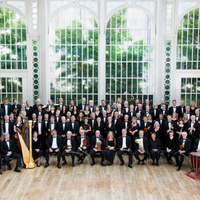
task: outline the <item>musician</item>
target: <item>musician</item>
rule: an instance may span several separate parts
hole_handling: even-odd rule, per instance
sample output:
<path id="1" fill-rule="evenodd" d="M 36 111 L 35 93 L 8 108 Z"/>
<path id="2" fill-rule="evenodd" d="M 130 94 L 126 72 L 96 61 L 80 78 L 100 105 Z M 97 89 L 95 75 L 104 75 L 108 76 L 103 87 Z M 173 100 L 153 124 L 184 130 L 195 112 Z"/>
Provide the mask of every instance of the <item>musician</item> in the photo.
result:
<path id="1" fill-rule="evenodd" d="M 102 117 L 102 112 L 99 111 L 99 107 L 97 105 L 95 108 L 95 118 L 101 117 L 100 118 Z"/>
<path id="2" fill-rule="evenodd" d="M 69 111 L 67 112 L 66 121 L 67 123 L 71 122 L 71 112 Z"/>
<path id="3" fill-rule="evenodd" d="M 185 107 L 183 99 L 182 101 L 181 99 L 179 108 L 180 114 L 181 119 L 183 117 L 183 113 L 185 113 Z"/>
<path id="4" fill-rule="evenodd" d="M 176 166 L 178 166 L 177 171 L 179 171 L 181 167 L 184 160 L 184 156 L 188 156 L 191 149 L 191 140 L 187 138 L 187 132 L 183 132 L 182 135 L 182 139 L 179 141 L 178 150 L 174 155 L 176 159 Z M 179 156 L 181 157 L 179 162 Z"/>
<path id="5" fill-rule="evenodd" d="M 122 105 L 120 104 L 118 104 L 116 112 L 117 111 L 118 112 L 118 116 L 121 120 L 122 122 L 123 120 L 124 114 L 124 110 L 122 109 Z"/>
<path id="6" fill-rule="evenodd" d="M 145 109 L 144 111 L 143 109 L 142 116 L 144 116 L 148 117 L 150 113 L 150 108 L 148 104 L 145 108 Z"/>
<path id="7" fill-rule="evenodd" d="M 136 117 L 134 117 L 133 116 L 132 121 L 129 131 L 128 136 L 130 136 L 131 139 L 131 143 L 134 144 L 135 140 L 135 137 L 139 136 L 138 135 L 139 127 L 137 123 Z M 132 150 L 134 151 L 135 146 L 136 145 L 132 145 Z"/>
<path id="8" fill-rule="evenodd" d="M 171 115 L 169 115 L 167 116 L 166 129 L 166 135 L 168 135 L 168 134 L 171 130 L 176 131 L 177 122 L 172 121 Z"/>
<path id="9" fill-rule="evenodd" d="M 118 112 L 115 112 L 113 120 L 114 128 L 114 137 L 117 138 L 121 135 L 121 126 L 122 122 L 121 124 L 121 119 L 118 118 Z"/>
<path id="10" fill-rule="evenodd" d="M 28 99 L 26 102 L 26 106 L 25 109 L 28 117 L 30 120 L 33 112 L 33 108 L 34 107 L 30 106 L 30 102 Z"/>
<path id="11" fill-rule="evenodd" d="M 16 123 L 16 119 L 14 118 L 14 114 L 11 112 L 9 116 L 9 121 L 14 124 Z"/>
<path id="12" fill-rule="evenodd" d="M 52 130 L 56 130 L 54 129 L 58 130 L 56 129 L 58 128 L 56 123 L 55 122 L 55 118 L 56 117 L 52 116 L 50 118 L 49 128 L 48 126 L 48 131 L 51 135 L 52 134 Z"/>
<path id="13" fill-rule="evenodd" d="M 124 114 L 128 114 L 129 110 L 128 105 L 128 101 L 125 101 L 124 104 L 124 109 L 123 107 L 124 113 Z"/>
<path id="14" fill-rule="evenodd" d="M 115 127 L 112 121 L 112 118 L 110 117 L 108 117 L 108 123 L 106 125 L 106 135 L 105 133 L 104 138 L 106 138 L 108 132 L 111 131 L 114 133 L 115 129 Z"/>
<path id="15" fill-rule="evenodd" d="M 42 109 L 42 106 L 40 105 L 38 105 L 38 108 L 35 112 L 36 116 L 39 117 L 37 116 L 42 115 L 43 118 L 45 113 Z"/>
<path id="16" fill-rule="evenodd" d="M 59 108 L 61 112 L 63 109 L 63 98 L 61 96 L 59 99 Z"/>
<path id="17" fill-rule="evenodd" d="M 39 98 L 38 100 L 37 98 L 36 103 L 33 107 L 33 112 L 36 112 L 38 110 L 38 106 L 41 105 L 42 108 L 43 104 L 42 106 L 41 101 Z"/>
<path id="18" fill-rule="evenodd" d="M 136 115 L 138 112 L 141 116 L 142 118 L 143 115 L 142 104 L 138 104 L 138 108 L 136 112 Z"/>
<path id="19" fill-rule="evenodd" d="M 182 132 L 183 132 L 187 131 L 187 129 L 185 129 L 184 122 L 182 118 L 180 118 L 178 123 L 177 128 L 176 135 L 175 136 L 178 141 L 180 140 L 182 136 Z"/>
<path id="20" fill-rule="evenodd" d="M 60 110 L 56 110 L 55 122 L 57 125 L 57 127 L 60 122 L 61 124 L 61 121 Z"/>
<path id="21" fill-rule="evenodd" d="M 144 130 L 144 136 L 148 138 L 149 140 L 150 138 L 150 133 L 151 123 L 147 121 L 147 116 L 144 116 L 143 118 L 143 122 L 141 124 L 141 129 Z"/>
<path id="22" fill-rule="evenodd" d="M 85 123 L 81 124 L 79 133 L 81 130 L 84 130 L 84 132 L 89 138 L 90 136 L 91 128 L 89 124 L 88 123 L 88 118 L 86 118 L 85 117 L 84 122 Z"/>
<path id="23" fill-rule="evenodd" d="M 43 123 L 43 130 L 45 137 L 45 139 L 46 141 L 49 135 L 49 131 L 48 130 L 50 122 L 49 118 L 49 114 L 45 113 Z"/>
<path id="24" fill-rule="evenodd" d="M 44 153 L 41 149 L 41 141 L 39 137 L 38 136 L 37 132 L 35 131 L 33 132 L 32 147 L 32 155 L 34 160 L 37 160 L 37 166 L 40 167 L 40 162 L 41 158 L 44 154 Z"/>
<path id="25" fill-rule="evenodd" d="M 119 96 L 117 99 L 117 108 L 119 104 L 120 105 L 121 105 L 122 110 L 124 106 L 122 102 L 121 103 L 121 98 Z"/>
<path id="26" fill-rule="evenodd" d="M 72 98 L 70 101 L 70 105 L 68 107 L 68 111 L 72 112 L 74 105 L 74 100 Z M 79 111 L 80 111 L 80 110 L 79 109 Z"/>
<path id="27" fill-rule="evenodd" d="M 155 165 L 155 158 L 156 160 L 156 165 L 159 166 L 159 161 L 161 150 L 161 144 L 159 139 L 157 137 L 156 139 L 156 134 L 154 133 L 151 134 L 151 139 L 149 141 L 149 145 L 150 153 L 153 163 L 152 161 L 152 165 Z"/>
<path id="28" fill-rule="evenodd" d="M 185 113 L 187 114 L 188 120 L 190 120 L 192 113 L 190 112 L 190 108 L 191 107 L 187 106 L 186 107 Z"/>
<path id="29" fill-rule="evenodd" d="M 146 164 L 143 162 L 148 158 L 149 154 L 148 149 L 148 140 L 145 136 L 144 138 L 144 132 L 145 131 L 141 130 L 139 132 L 139 137 L 136 137 L 135 140 L 135 149 L 136 149 L 134 153 L 134 155 L 138 161 L 137 165 L 138 164 L 139 165 L 141 161 L 142 161 L 142 165 Z M 138 155 L 142 155 L 144 156 L 142 160 L 138 157 L 140 156 Z"/>
<path id="30" fill-rule="evenodd" d="M 140 103 L 140 102 L 139 98 L 136 98 L 134 108 L 135 108 L 135 112 L 137 112 L 138 108 L 138 106 Z"/>
<path id="31" fill-rule="evenodd" d="M 22 129 L 22 125 L 23 127 L 22 122 L 22 118 L 19 116 L 17 116 L 16 120 L 16 124 L 14 126 L 14 132 L 17 133 L 17 129 L 21 131 Z"/>
<path id="32" fill-rule="evenodd" d="M 4 102 L 5 103 L 1 104 L 1 108 L 3 109 L 3 113 L 4 115 L 8 115 L 12 112 L 12 108 L 11 104 L 8 103 L 8 98 L 4 98 Z"/>
<path id="33" fill-rule="evenodd" d="M 199 109 L 196 109 L 195 112 L 195 116 L 197 122 L 199 119 Z"/>
<path id="34" fill-rule="evenodd" d="M 194 148 L 195 152 L 200 152 L 200 138 L 196 138 L 198 139 L 195 139 Z"/>
<path id="35" fill-rule="evenodd" d="M 62 105 L 62 109 L 60 115 L 62 116 L 66 116 L 68 110 L 66 105 Z"/>
<path id="36" fill-rule="evenodd" d="M 22 102 L 21 107 L 20 113 L 25 112 L 26 112 L 25 105 L 25 103 L 23 103 Z"/>
<path id="37" fill-rule="evenodd" d="M 107 117 L 113 117 L 113 112 L 111 104 L 108 104 L 107 107 L 106 114 L 107 112 Z"/>
<path id="38" fill-rule="evenodd" d="M 101 120 L 101 121 L 103 124 L 104 128 L 106 128 L 107 120 L 108 116 L 107 118 L 107 113 L 105 109 L 102 113 Z"/>
<path id="39" fill-rule="evenodd" d="M 140 129 L 142 124 L 141 114 L 139 113 L 136 114 L 137 123 L 139 127 Z"/>
<path id="40" fill-rule="evenodd" d="M 78 136 L 79 132 L 79 123 L 75 121 L 75 118 L 72 114 L 71 119 L 71 120 L 69 124 L 70 126 L 70 130 L 72 133 L 72 137 L 74 137 Z"/>
<path id="41" fill-rule="evenodd" d="M 62 138 L 62 142 L 66 136 L 66 134 L 69 130 L 70 132 L 70 123 L 67 123 L 66 120 L 65 116 L 62 116 L 61 121 L 62 122 L 58 124 L 58 133 Z"/>
<path id="42" fill-rule="evenodd" d="M 87 106 L 86 102 L 86 98 L 82 98 L 82 103 L 78 105 L 78 108 L 80 112 L 81 110 L 84 111 L 85 109 L 86 104 Z"/>
<path id="43" fill-rule="evenodd" d="M 89 102 L 89 107 L 90 113 L 95 112 L 93 102 L 91 99 Z"/>
<path id="44" fill-rule="evenodd" d="M 0 125 L 3 125 L 3 133 L 8 133 L 10 135 L 11 139 L 14 139 L 14 123 L 13 123 L 9 120 L 9 116 L 7 115 L 5 115 L 4 118 L 4 122 L 5 123 L 1 124 Z"/>
<path id="45" fill-rule="evenodd" d="M 126 114 L 124 117 L 124 121 L 122 121 L 121 127 L 122 129 L 126 129 L 127 133 L 129 133 L 129 129 L 131 125 L 131 122 L 127 119 L 129 119 L 129 116 Z"/>
<path id="46" fill-rule="evenodd" d="M 168 163 L 171 164 L 172 164 L 172 157 L 174 154 L 176 150 L 177 140 L 175 136 L 174 135 L 174 131 L 170 131 L 169 134 L 168 138 L 167 139 L 165 147 L 166 145 L 166 147 L 164 151 L 164 155 L 166 158 Z"/>
<path id="47" fill-rule="evenodd" d="M 118 156 L 121 162 L 120 166 L 121 165 L 124 165 L 124 161 L 122 156 L 123 152 L 126 152 L 129 156 L 129 162 L 128 167 L 132 168 L 132 152 L 131 147 L 132 149 L 131 139 L 128 135 L 127 137 L 127 133 L 126 129 L 122 129 L 122 137 L 121 135 L 118 139 Z"/>
<path id="48" fill-rule="evenodd" d="M 105 139 L 100 135 L 100 131 L 97 130 L 95 133 L 96 134 L 92 137 L 91 144 L 91 153 L 92 161 L 91 166 L 95 165 L 95 161 L 94 159 L 97 153 L 98 153 L 102 156 L 101 165 L 104 166 L 105 166 L 104 162 L 103 164 L 104 156 L 103 152 L 105 144 Z M 96 148 L 99 144 L 101 148 L 101 151 L 98 151 Z"/>
<path id="49" fill-rule="evenodd" d="M 107 110 L 107 108 L 105 100 L 101 100 L 101 105 L 98 107 L 100 107 L 100 111 L 102 111 L 102 112 L 106 110 Z"/>
<path id="50" fill-rule="evenodd" d="M 1 103 L 0 105 L 0 118 L 3 118 L 5 114 L 4 115 L 4 111 L 1 107 Z"/>
<path id="51" fill-rule="evenodd" d="M 195 110 L 198 108 L 195 106 L 195 102 L 193 101 L 191 101 L 190 109 L 191 115 L 195 115 Z"/>
<path id="52" fill-rule="evenodd" d="M 33 120 L 32 126 L 32 128 L 33 130 L 37 121 L 36 114 L 34 112 L 32 115 L 32 122 Z"/>
<path id="53" fill-rule="evenodd" d="M 159 101 L 162 102 L 158 105 L 158 109 L 161 110 L 163 104 L 165 104 L 165 108 L 168 110 L 168 105 L 166 104 L 165 103 L 164 99 L 163 98 Z"/>
<path id="54" fill-rule="evenodd" d="M 21 113 L 22 120 L 22 124 L 26 123 L 24 122 L 28 120 L 28 116 L 27 118 L 26 113 L 27 112 L 23 111 Z"/>
<path id="55" fill-rule="evenodd" d="M 89 119 L 89 124 L 91 128 L 91 135 L 95 134 L 94 133 L 94 130 L 96 122 L 95 116 L 94 112 L 93 114 L 92 112 L 90 116 L 92 117 Z"/>
<path id="56" fill-rule="evenodd" d="M 11 170 L 11 166 L 9 162 L 9 159 L 12 158 L 17 159 L 16 166 L 14 170 L 16 172 L 21 172 L 21 170 L 19 170 L 19 167 L 21 167 L 21 156 L 15 152 L 15 145 L 13 140 L 9 139 L 10 135 L 7 133 L 4 134 L 4 139 L 1 143 L 1 150 L 2 156 L 9 169 L 10 170 Z"/>
<path id="57" fill-rule="evenodd" d="M 90 139 L 89 137 L 85 135 L 85 131 L 84 130 L 80 130 L 80 136 L 77 137 L 77 145 L 78 149 L 77 152 L 81 154 L 77 155 L 78 159 L 79 162 L 80 160 L 82 165 L 85 158 L 87 154 L 88 155 L 89 150 L 90 146 Z M 87 142 L 87 143 L 84 147 L 83 145 L 83 141 L 86 140 Z"/>
<path id="58" fill-rule="evenodd" d="M 51 110 L 52 102 L 52 100 L 50 98 L 48 101 L 48 105 L 47 103 L 46 107 L 48 110 L 49 112 Z"/>
<path id="59" fill-rule="evenodd" d="M 113 112 L 116 112 L 117 110 L 117 103 L 115 102 L 113 102 L 112 108 Z"/>
<path id="60" fill-rule="evenodd" d="M 101 135 L 105 138 L 106 138 L 104 134 L 104 125 L 101 121 L 101 119 L 99 116 L 96 120 L 96 123 L 94 129 L 95 133 L 97 131 L 95 130 L 99 130 Z M 112 118 L 111 121 L 112 123 Z"/>
<path id="61" fill-rule="evenodd" d="M 105 148 L 103 152 L 104 156 L 104 164 L 112 165 L 114 160 L 115 154 L 116 143 L 116 139 L 114 137 L 114 133 L 111 131 L 109 131 L 107 136 Z"/>
<path id="62" fill-rule="evenodd" d="M 163 115 L 164 118 L 167 119 L 167 117 L 169 114 L 169 110 L 166 109 L 166 105 L 164 104 L 163 104 L 160 111 Z"/>
<path id="63" fill-rule="evenodd" d="M 195 120 L 195 115 L 192 115 L 191 118 L 191 122 L 188 122 L 187 127 L 188 133 L 188 137 L 191 141 L 191 150 L 193 150 L 194 146 L 195 139 L 197 138 L 197 132 L 198 124 Z"/>
<path id="64" fill-rule="evenodd" d="M 76 105 L 74 105 L 72 110 L 71 115 L 75 116 L 76 120 L 77 118 L 79 113 L 78 108 Z"/>
<path id="65" fill-rule="evenodd" d="M 132 118 L 136 116 L 136 113 L 134 109 L 134 105 L 132 103 L 130 106 L 129 112 L 127 113 L 129 116 L 129 120 L 130 122 Z"/>
<path id="66" fill-rule="evenodd" d="M 45 167 L 46 169 L 49 165 L 49 154 L 56 153 L 57 155 L 57 166 L 60 170 L 61 167 L 60 162 L 60 158 L 62 145 L 62 141 L 61 136 L 57 135 L 57 131 L 55 130 L 56 129 L 52 130 L 52 136 L 51 134 L 48 138 L 47 144 L 47 148 L 48 148 L 45 153 L 46 162 Z"/>
<path id="67" fill-rule="evenodd" d="M 157 104 L 155 102 L 153 105 L 153 108 L 151 108 L 150 113 L 151 114 L 154 121 L 158 118 L 159 118 L 160 109 L 159 111 Z"/>
<path id="68" fill-rule="evenodd" d="M 84 117 L 88 117 L 89 119 L 91 112 L 90 114 L 89 106 L 87 104 L 85 107 L 84 113 Z"/>
<path id="69" fill-rule="evenodd" d="M 75 157 L 75 153 L 74 153 L 76 149 L 76 142 L 75 138 L 72 137 L 72 133 L 71 131 L 67 131 L 67 137 L 64 138 L 63 144 L 62 147 L 63 145 L 62 160 L 64 161 L 62 165 L 66 165 L 67 163 L 66 159 L 65 158 L 66 155 L 71 155 L 72 163 L 72 167 L 75 167 L 74 159 Z"/>
<path id="70" fill-rule="evenodd" d="M 178 113 L 176 114 L 180 115 L 180 109 L 179 111 L 180 108 L 175 104 L 177 103 L 176 100 L 173 100 L 172 103 L 173 104 L 169 109 L 169 113 L 167 114 L 172 115 L 172 113 Z"/>
<path id="71" fill-rule="evenodd" d="M 55 106 L 53 105 L 52 105 L 49 112 L 48 111 L 49 117 L 50 118 L 52 116 L 54 116 L 54 118 L 56 114 L 55 110 Z"/>

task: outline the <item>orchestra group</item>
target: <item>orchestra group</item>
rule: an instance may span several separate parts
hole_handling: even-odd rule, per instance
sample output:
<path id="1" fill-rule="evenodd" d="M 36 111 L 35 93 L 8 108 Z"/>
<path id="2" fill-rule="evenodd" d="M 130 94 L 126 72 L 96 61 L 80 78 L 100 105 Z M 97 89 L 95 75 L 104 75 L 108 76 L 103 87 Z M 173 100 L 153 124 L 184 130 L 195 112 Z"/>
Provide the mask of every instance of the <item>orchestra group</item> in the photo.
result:
<path id="1" fill-rule="evenodd" d="M 140 98 L 132 102 L 121 102 L 121 98 L 117 98 L 117 101 L 107 105 L 103 99 L 100 106 L 94 106 L 92 99 L 87 103 L 84 97 L 81 104 L 75 105 L 72 98 L 69 105 L 63 104 L 63 99 L 59 97 L 59 103 L 53 105 L 50 99 L 46 105 L 42 105 L 40 99 L 37 99 L 36 104 L 32 106 L 28 100 L 20 105 L 15 98 L 12 105 L 8 103 L 8 99 L 6 97 L 0 107 L 1 127 L 1 149 L 0 174 L 2 174 L 1 167 L 1 163 L 5 163 L 10 171 L 11 169 L 10 161 L 13 159 L 17 160 L 14 171 L 20 172 L 22 154 L 17 146 L 16 148 L 18 138 L 16 136 L 17 131 L 22 131 L 23 125 L 27 120 L 32 120 L 32 156 L 38 168 L 41 163 L 41 157 L 44 156 L 46 161 L 44 168 L 49 167 L 49 156 L 53 154 L 57 156 L 57 166 L 60 170 L 61 165 L 67 165 L 66 156 L 71 156 L 72 162 L 72 166 L 75 167 L 75 156 L 78 160 L 77 164 L 82 164 L 88 155 L 91 159 L 91 166 L 95 165 L 95 157 L 101 157 L 101 166 L 112 165 L 116 154 L 119 158 L 121 165 L 124 165 L 123 155 L 129 155 L 128 167 L 132 168 L 132 157 L 134 156 L 137 160 L 138 165 L 144 165 L 148 158 L 152 158 L 152 165 L 159 165 L 159 159 L 162 152 L 166 158 L 168 163 L 172 165 L 172 157 L 174 156 L 176 161 L 177 171 L 179 171 L 186 156 L 192 151 L 200 152 L 200 122 L 199 111 L 196 107 L 193 100 L 190 105 L 185 106 L 182 100 L 178 106 L 176 100 L 172 100 L 172 106 L 168 108 L 163 99 L 160 100 L 160 104 L 153 103 L 147 99 L 142 105 Z"/>

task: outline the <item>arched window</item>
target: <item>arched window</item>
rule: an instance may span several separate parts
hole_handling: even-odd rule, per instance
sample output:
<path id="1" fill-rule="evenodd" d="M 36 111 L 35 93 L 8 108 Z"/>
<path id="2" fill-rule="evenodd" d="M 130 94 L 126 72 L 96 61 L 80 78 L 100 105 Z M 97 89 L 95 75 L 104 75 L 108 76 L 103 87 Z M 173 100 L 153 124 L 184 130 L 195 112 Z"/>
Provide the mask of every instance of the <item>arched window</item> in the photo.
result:
<path id="1" fill-rule="evenodd" d="M 63 97 L 65 104 L 69 103 L 70 99 L 73 98 L 76 104 L 81 102 L 82 97 L 86 97 L 87 100 L 94 100 L 94 105 L 98 105 L 98 27 L 95 19 L 91 16 L 89 12 L 80 8 L 65 8 L 55 16 L 53 18 L 50 24 L 49 32 L 50 34 L 50 92 L 51 98 L 54 102 L 58 102 L 59 96 Z"/>
<path id="2" fill-rule="evenodd" d="M 176 68 L 179 70 L 191 70 L 195 71 L 200 69 L 200 27 L 199 8 L 197 9 L 191 10 L 191 11 L 184 15 L 179 26 L 177 36 L 177 59 Z M 197 77 L 189 77 L 186 73 L 186 76 L 181 78 L 181 100 L 184 100 L 186 105 L 190 105 L 191 100 L 196 102 L 198 107 L 200 107 L 200 79 L 197 75 Z"/>
<path id="3" fill-rule="evenodd" d="M 106 101 L 108 102 L 115 101 L 117 97 L 121 97 L 122 101 L 129 100 L 131 96 L 138 97 L 143 100 L 147 98 L 153 99 L 153 74 L 152 70 L 153 66 L 154 32 L 154 27 L 151 18 L 141 10 L 130 8 L 125 8 L 115 13 L 110 19 L 107 24 L 106 33 Z"/>
<path id="4" fill-rule="evenodd" d="M 26 27 L 24 22 L 19 15 L 14 11 L 10 9 L 6 8 L 0 7 L 0 61 L 0 66 L 1 70 L 20 70 L 27 69 L 27 61 L 26 48 L 27 50 L 26 41 Z M 10 78 L 8 72 L 8 77 L 0 78 L 0 101 L 2 102 L 5 97 L 8 97 L 9 102 L 13 101 L 14 98 L 17 98 L 19 102 L 22 102 L 22 78 Z"/>

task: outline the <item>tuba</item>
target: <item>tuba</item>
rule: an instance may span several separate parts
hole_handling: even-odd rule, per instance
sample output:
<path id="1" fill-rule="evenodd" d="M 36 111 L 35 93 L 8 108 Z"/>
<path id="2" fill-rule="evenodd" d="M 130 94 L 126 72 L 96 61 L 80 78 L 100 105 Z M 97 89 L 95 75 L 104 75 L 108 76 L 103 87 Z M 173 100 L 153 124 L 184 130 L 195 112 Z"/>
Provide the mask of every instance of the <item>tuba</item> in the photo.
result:
<path id="1" fill-rule="evenodd" d="M 31 168 L 35 168 L 36 164 L 35 166 L 34 160 L 32 156 L 32 120 L 28 120 L 30 121 L 26 121 L 23 125 L 22 130 L 17 129 L 17 133 L 18 137 L 21 147 L 22 155 L 24 163 L 26 168 L 31 169 Z"/>

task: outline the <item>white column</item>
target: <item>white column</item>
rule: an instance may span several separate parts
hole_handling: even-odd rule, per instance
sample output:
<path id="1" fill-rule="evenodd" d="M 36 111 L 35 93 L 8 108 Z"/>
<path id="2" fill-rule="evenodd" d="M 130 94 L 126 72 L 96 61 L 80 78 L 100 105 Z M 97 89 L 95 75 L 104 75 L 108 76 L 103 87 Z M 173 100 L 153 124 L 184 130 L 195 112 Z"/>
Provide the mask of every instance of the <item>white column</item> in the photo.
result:
<path id="1" fill-rule="evenodd" d="M 99 49 L 98 54 L 99 52 L 99 57 L 98 76 L 98 88 L 99 92 L 98 99 L 99 103 L 98 101 L 99 105 L 102 99 L 105 99 L 105 76 L 106 72 L 105 67 L 105 0 L 100 0 L 99 3 Z"/>
<path id="2" fill-rule="evenodd" d="M 164 59 L 164 31 L 164 23 L 163 23 L 165 18 L 164 15 L 165 11 L 164 13 L 165 6 L 164 5 L 164 0 L 158 0 L 157 3 L 156 12 L 157 10 L 156 19 L 156 36 L 155 55 L 155 70 L 154 95 L 154 102 L 155 102 L 159 103 L 161 98 L 165 97 L 164 96 L 164 86 L 163 88 L 164 82 Z"/>

